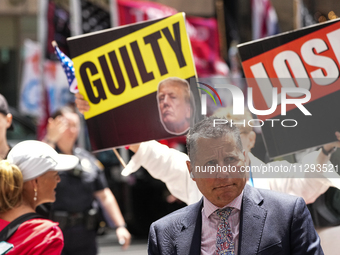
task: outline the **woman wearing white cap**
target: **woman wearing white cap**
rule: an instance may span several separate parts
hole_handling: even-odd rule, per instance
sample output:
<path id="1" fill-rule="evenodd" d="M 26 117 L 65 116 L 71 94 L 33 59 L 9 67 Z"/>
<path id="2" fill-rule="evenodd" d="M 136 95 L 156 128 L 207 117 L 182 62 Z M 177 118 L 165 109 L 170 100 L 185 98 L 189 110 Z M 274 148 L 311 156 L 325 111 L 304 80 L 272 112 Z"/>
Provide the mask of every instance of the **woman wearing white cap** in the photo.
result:
<path id="1" fill-rule="evenodd" d="M 14 246 L 7 254 L 18 254 L 33 255 L 42 254 L 55 255 L 61 253 L 63 246 L 63 236 L 58 224 L 49 220 L 40 218 L 35 212 L 35 208 L 42 203 L 51 202 L 55 202 L 55 189 L 60 179 L 57 171 L 68 170 L 75 167 L 78 163 L 78 158 L 74 156 L 58 154 L 55 150 L 48 145 L 44 143 L 36 141 L 25 141 L 14 146 L 8 155 L 7 160 L 0 161 L 0 241 L 6 241 Z"/>

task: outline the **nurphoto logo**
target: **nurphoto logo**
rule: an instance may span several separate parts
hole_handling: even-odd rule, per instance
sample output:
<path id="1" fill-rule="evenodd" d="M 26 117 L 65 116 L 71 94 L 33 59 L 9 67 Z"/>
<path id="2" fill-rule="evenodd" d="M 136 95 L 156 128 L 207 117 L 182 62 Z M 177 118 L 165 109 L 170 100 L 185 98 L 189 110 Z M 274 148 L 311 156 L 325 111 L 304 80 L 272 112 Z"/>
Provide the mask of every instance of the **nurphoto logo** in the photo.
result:
<path id="1" fill-rule="evenodd" d="M 287 110 L 287 104 L 295 105 L 305 116 L 309 116 L 313 115 L 302 105 L 311 99 L 311 94 L 308 89 L 297 87 L 282 87 L 279 95 L 276 87 L 272 87 L 271 95 L 267 90 L 264 96 L 268 109 L 264 110 L 255 109 L 253 99 L 253 87 L 247 87 L 247 105 L 250 112 L 258 116 L 265 116 L 274 113 L 279 105 L 281 105 L 281 115 L 285 117 Z M 280 122 L 283 127 L 295 127 L 299 123 L 294 119 L 285 119 L 281 120 L 277 119 L 267 119 L 263 120 L 259 119 L 255 119 L 249 120 L 246 124 L 246 120 L 236 122 L 226 120 L 216 119 L 214 122 L 214 126 L 220 124 L 225 124 L 230 123 L 230 125 L 247 125 L 251 127 L 262 127 L 266 122 L 270 123 L 273 128 L 276 122 Z M 244 115 L 245 98 L 242 90 L 238 86 L 227 84 L 216 84 L 214 88 L 222 89 L 228 89 L 232 96 L 233 115 Z M 201 94 L 201 114 L 206 116 L 207 110 L 207 99 L 206 94 Z M 213 87 L 205 83 L 199 82 L 198 83 L 205 86 L 215 93 L 220 102 L 222 107 L 222 101 L 219 94 L 217 92 Z M 200 89 L 206 92 L 214 101 L 215 105 L 217 105 L 216 101 L 211 92 L 206 89 L 198 87 Z M 291 98 L 287 98 L 288 94 Z"/>

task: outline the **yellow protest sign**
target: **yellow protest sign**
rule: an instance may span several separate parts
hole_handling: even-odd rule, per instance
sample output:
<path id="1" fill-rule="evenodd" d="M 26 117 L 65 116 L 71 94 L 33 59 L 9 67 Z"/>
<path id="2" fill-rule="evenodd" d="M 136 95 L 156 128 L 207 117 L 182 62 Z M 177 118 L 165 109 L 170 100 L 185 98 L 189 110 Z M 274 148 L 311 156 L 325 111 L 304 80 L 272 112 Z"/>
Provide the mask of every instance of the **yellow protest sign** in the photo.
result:
<path id="1" fill-rule="evenodd" d="M 198 118 L 198 113 L 195 109 L 195 105 L 199 104 L 199 94 L 195 82 L 189 85 L 189 79 L 196 77 L 190 42 L 186 29 L 184 12 L 157 20 L 153 20 L 70 38 L 68 39 L 68 43 L 75 70 L 79 91 L 89 103 L 91 110 L 85 113 L 85 117 L 93 150 L 99 150 L 154 139 L 162 139 L 185 134 L 189 128 Z"/>
<path id="2" fill-rule="evenodd" d="M 185 20 L 182 12 L 172 16 L 99 47 L 85 53 L 72 59 L 76 70 L 76 76 L 80 93 L 88 100 L 91 108 L 89 112 L 85 113 L 85 118 L 87 119 L 145 96 L 156 91 L 159 81 L 168 77 L 175 76 L 185 79 L 189 78 L 195 75 L 195 71 L 193 63 L 191 50 L 185 26 Z"/>

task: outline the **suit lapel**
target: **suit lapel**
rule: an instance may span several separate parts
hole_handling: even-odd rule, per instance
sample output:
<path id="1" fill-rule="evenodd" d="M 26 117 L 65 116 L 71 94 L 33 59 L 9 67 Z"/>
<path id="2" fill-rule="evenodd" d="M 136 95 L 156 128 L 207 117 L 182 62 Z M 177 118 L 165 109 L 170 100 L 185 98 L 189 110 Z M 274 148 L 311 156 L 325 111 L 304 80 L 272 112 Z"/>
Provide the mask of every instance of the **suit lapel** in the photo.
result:
<path id="1" fill-rule="evenodd" d="M 201 237 L 202 221 L 202 217 L 201 212 L 203 204 L 203 198 L 201 201 L 197 203 L 190 213 L 188 213 L 186 218 L 183 220 L 182 224 L 183 226 L 176 239 L 176 244 L 177 254 L 200 255 L 201 245 Z"/>
<path id="2" fill-rule="evenodd" d="M 250 255 L 258 253 L 259 246 L 261 239 L 267 212 L 268 211 L 259 206 L 262 202 L 263 198 L 257 190 L 253 188 L 248 185 L 245 185 L 241 211 L 240 227 L 239 244 L 238 255 Z"/>
<path id="3" fill-rule="evenodd" d="M 256 254 L 258 251 L 261 239 L 267 212 L 267 210 L 263 209 L 260 205 L 264 200 L 258 191 L 248 185 L 245 185 L 240 218 L 239 242 L 238 255 L 249 255 Z M 176 250 L 178 254 L 200 255 L 201 245 L 202 216 L 201 212 L 203 204 L 203 198 L 201 201 L 195 204 L 192 209 L 182 221 L 182 227 L 176 239 Z"/>
<path id="4" fill-rule="evenodd" d="M 200 255 L 201 251 L 201 240 L 202 222 L 202 215 L 201 210 L 199 210 L 196 221 L 195 228 L 192 241 L 191 244 L 190 251 L 189 255 Z"/>

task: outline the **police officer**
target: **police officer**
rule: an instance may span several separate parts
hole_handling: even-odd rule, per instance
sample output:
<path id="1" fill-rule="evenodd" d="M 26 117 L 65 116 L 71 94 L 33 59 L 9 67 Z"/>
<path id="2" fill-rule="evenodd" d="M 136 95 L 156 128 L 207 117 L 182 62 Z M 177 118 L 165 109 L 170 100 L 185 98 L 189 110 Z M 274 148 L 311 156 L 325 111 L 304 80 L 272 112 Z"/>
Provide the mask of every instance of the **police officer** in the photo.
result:
<path id="1" fill-rule="evenodd" d="M 64 249 L 62 254 L 71 254 L 92 255 L 97 254 L 96 235 L 98 205 L 95 203 L 98 201 L 107 214 L 117 227 L 116 233 L 120 243 L 124 243 L 123 248 L 127 248 L 130 242 L 131 236 L 125 226 L 125 222 L 115 198 L 108 186 L 105 176 L 99 161 L 90 153 L 83 149 L 74 147 L 80 128 L 80 121 L 79 117 L 72 107 L 64 107 L 56 112 L 49 120 L 47 131 L 44 141 L 52 146 L 59 152 L 66 154 L 71 154 L 77 156 L 80 160 L 78 166 L 74 169 L 60 174 L 61 181 L 56 190 L 56 202 L 53 204 L 51 214 L 52 219 L 59 222 L 64 235 Z"/>

